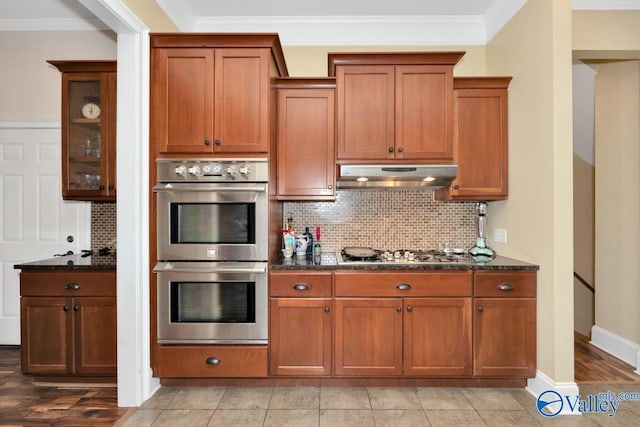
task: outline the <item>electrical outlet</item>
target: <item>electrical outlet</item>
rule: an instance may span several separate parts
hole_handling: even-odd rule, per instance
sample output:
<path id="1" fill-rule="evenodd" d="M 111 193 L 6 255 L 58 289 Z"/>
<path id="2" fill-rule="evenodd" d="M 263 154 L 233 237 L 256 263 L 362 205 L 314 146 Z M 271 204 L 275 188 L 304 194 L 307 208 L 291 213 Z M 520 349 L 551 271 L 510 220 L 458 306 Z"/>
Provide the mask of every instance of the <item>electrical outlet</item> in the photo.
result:
<path id="1" fill-rule="evenodd" d="M 505 229 L 499 228 L 495 228 L 494 231 L 494 238 L 493 240 L 498 243 L 507 243 L 507 230 Z"/>

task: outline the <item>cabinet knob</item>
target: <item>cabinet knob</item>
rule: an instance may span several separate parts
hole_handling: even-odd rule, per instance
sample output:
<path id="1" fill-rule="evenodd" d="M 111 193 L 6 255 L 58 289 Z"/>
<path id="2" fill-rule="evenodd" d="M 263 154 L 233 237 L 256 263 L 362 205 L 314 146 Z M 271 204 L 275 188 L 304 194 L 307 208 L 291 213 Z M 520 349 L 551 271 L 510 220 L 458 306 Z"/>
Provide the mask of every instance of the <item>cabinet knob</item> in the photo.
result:
<path id="1" fill-rule="evenodd" d="M 204 145 L 208 145 L 206 146 L 210 145 L 210 141 L 207 139 L 204 140 Z"/>
<path id="2" fill-rule="evenodd" d="M 482 313 L 484 310 L 483 306 L 478 306 L 477 311 L 478 309 L 478 312 Z"/>
<path id="3" fill-rule="evenodd" d="M 217 139 L 214 141 L 215 145 L 221 145 L 221 141 L 218 139 Z"/>
<path id="4" fill-rule="evenodd" d="M 114 186 L 113 185 L 109 185 L 108 188 L 109 190 L 113 190 L 114 188 Z"/>
<path id="5" fill-rule="evenodd" d="M 413 311 L 413 307 L 412 306 L 408 306 L 407 308 L 407 312 L 411 312 Z"/>
<path id="6" fill-rule="evenodd" d="M 403 151 L 403 147 L 399 147 L 397 151 L 400 153 L 404 152 Z"/>
<path id="7" fill-rule="evenodd" d="M 393 147 L 389 147 L 388 150 L 389 153 L 393 153 L 394 152 L 394 148 Z"/>
<path id="8" fill-rule="evenodd" d="M 330 190 L 334 187 L 332 186 L 334 185 L 330 184 L 326 187 Z"/>
<path id="9" fill-rule="evenodd" d="M 77 283 L 69 283 L 65 284 L 64 288 L 68 290 L 76 290 L 80 288 L 80 285 Z"/>
<path id="10" fill-rule="evenodd" d="M 459 185 L 457 184 L 456 184 L 452 187 L 457 190 L 459 189 Z"/>
<path id="11" fill-rule="evenodd" d="M 502 283 L 497 286 L 497 288 L 498 290 L 503 291 L 511 291 L 515 289 L 514 285 L 510 283 Z"/>
<path id="12" fill-rule="evenodd" d="M 221 359 L 218 357 L 210 357 L 205 360 L 206 364 L 211 365 L 218 365 L 221 363 Z"/>
<path id="13" fill-rule="evenodd" d="M 106 188 L 102 185 L 100 185 L 99 188 L 100 190 L 104 190 Z"/>
<path id="14" fill-rule="evenodd" d="M 396 312 L 401 313 L 402 311 L 402 307 L 396 307 Z"/>
<path id="15" fill-rule="evenodd" d="M 297 283 L 293 285 L 293 289 L 300 291 L 305 291 L 309 289 L 309 285 L 305 283 Z"/>
<path id="16" fill-rule="evenodd" d="M 401 283 L 396 286 L 396 288 L 399 290 L 406 291 L 404 290 L 409 290 L 412 288 L 410 284 L 406 283 Z"/>
<path id="17" fill-rule="evenodd" d="M 63 312 L 64 310 L 65 312 L 70 310 L 70 307 L 68 306 L 64 306 L 63 308 Z"/>
<path id="18" fill-rule="evenodd" d="M 329 313 L 330 311 L 330 307 L 326 306 L 325 305 L 324 311 L 325 313 Z"/>
<path id="19" fill-rule="evenodd" d="M 78 310 L 79 312 L 80 307 L 76 305 L 76 306 L 73 307 L 73 310 L 77 312 Z"/>

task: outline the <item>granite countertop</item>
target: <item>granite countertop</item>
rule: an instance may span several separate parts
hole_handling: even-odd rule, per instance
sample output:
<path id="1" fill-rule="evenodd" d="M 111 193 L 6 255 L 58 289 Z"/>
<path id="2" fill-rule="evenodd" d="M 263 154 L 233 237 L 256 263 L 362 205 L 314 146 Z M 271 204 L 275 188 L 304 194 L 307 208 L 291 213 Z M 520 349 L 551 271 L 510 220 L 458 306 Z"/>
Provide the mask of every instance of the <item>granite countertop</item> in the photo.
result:
<path id="1" fill-rule="evenodd" d="M 483 263 L 477 263 L 470 258 L 466 258 L 462 261 L 458 263 L 394 263 L 348 264 L 338 264 L 335 252 L 328 252 L 322 253 L 321 260 L 319 264 L 314 263 L 311 255 L 301 258 L 294 256 L 288 259 L 281 256 L 278 260 L 270 264 L 270 270 L 294 270 L 298 269 L 313 270 L 335 270 L 339 269 L 352 270 L 470 270 L 538 270 L 539 266 L 537 265 L 502 256 L 496 256 L 493 260 Z"/>
<path id="2" fill-rule="evenodd" d="M 24 271 L 47 270 L 116 270 L 116 253 L 106 255 L 99 255 L 83 256 L 79 254 L 61 256 L 47 259 L 30 262 L 26 262 L 14 265 L 14 269 L 20 269 Z"/>

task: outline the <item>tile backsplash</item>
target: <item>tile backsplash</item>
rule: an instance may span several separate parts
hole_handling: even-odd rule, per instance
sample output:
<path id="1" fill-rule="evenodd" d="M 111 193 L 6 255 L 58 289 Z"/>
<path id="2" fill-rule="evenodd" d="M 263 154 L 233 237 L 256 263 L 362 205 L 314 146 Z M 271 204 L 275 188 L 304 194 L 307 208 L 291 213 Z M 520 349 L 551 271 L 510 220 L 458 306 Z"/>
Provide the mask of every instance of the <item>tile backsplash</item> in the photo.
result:
<path id="1" fill-rule="evenodd" d="M 414 190 L 368 190 L 337 190 L 336 202 L 285 202 L 283 208 L 283 225 L 291 214 L 296 233 L 303 233 L 307 225 L 315 239 L 315 227 L 320 226 L 323 251 L 339 249 L 348 246 L 363 246 L 378 249 L 439 249 L 443 243 L 448 242 L 451 248 L 469 249 L 474 245 L 477 232 L 477 221 L 475 202 L 448 202 L 434 201 L 434 191 Z"/>
<path id="2" fill-rule="evenodd" d="M 112 247 L 116 241 L 117 232 L 116 223 L 116 212 L 117 204 L 112 202 L 91 202 L 91 249 L 96 252 L 101 248 Z"/>

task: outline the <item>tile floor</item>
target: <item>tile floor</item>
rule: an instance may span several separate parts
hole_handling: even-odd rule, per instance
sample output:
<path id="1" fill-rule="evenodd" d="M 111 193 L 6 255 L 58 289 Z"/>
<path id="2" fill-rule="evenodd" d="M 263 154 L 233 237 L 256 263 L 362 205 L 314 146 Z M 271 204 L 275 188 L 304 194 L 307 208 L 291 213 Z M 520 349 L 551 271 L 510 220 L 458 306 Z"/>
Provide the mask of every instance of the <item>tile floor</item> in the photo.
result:
<path id="1" fill-rule="evenodd" d="M 129 427 L 148 426 L 228 427 L 277 426 L 305 427 L 310 426 L 330 427 L 353 426 L 361 427 L 402 426 L 585 426 L 640 426 L 640 401 L 624 401 L 613 419 L 601 414 L 545 418 L 536 412 L 536 399 L 524 389 L 448 388 L 324 387 L 163 387 L 139 409 L 120 420 L 118 424 Z M 609 391 L 640 391 L 638 384 L 587 384 L 579 386 L 582 395 Z"/>

